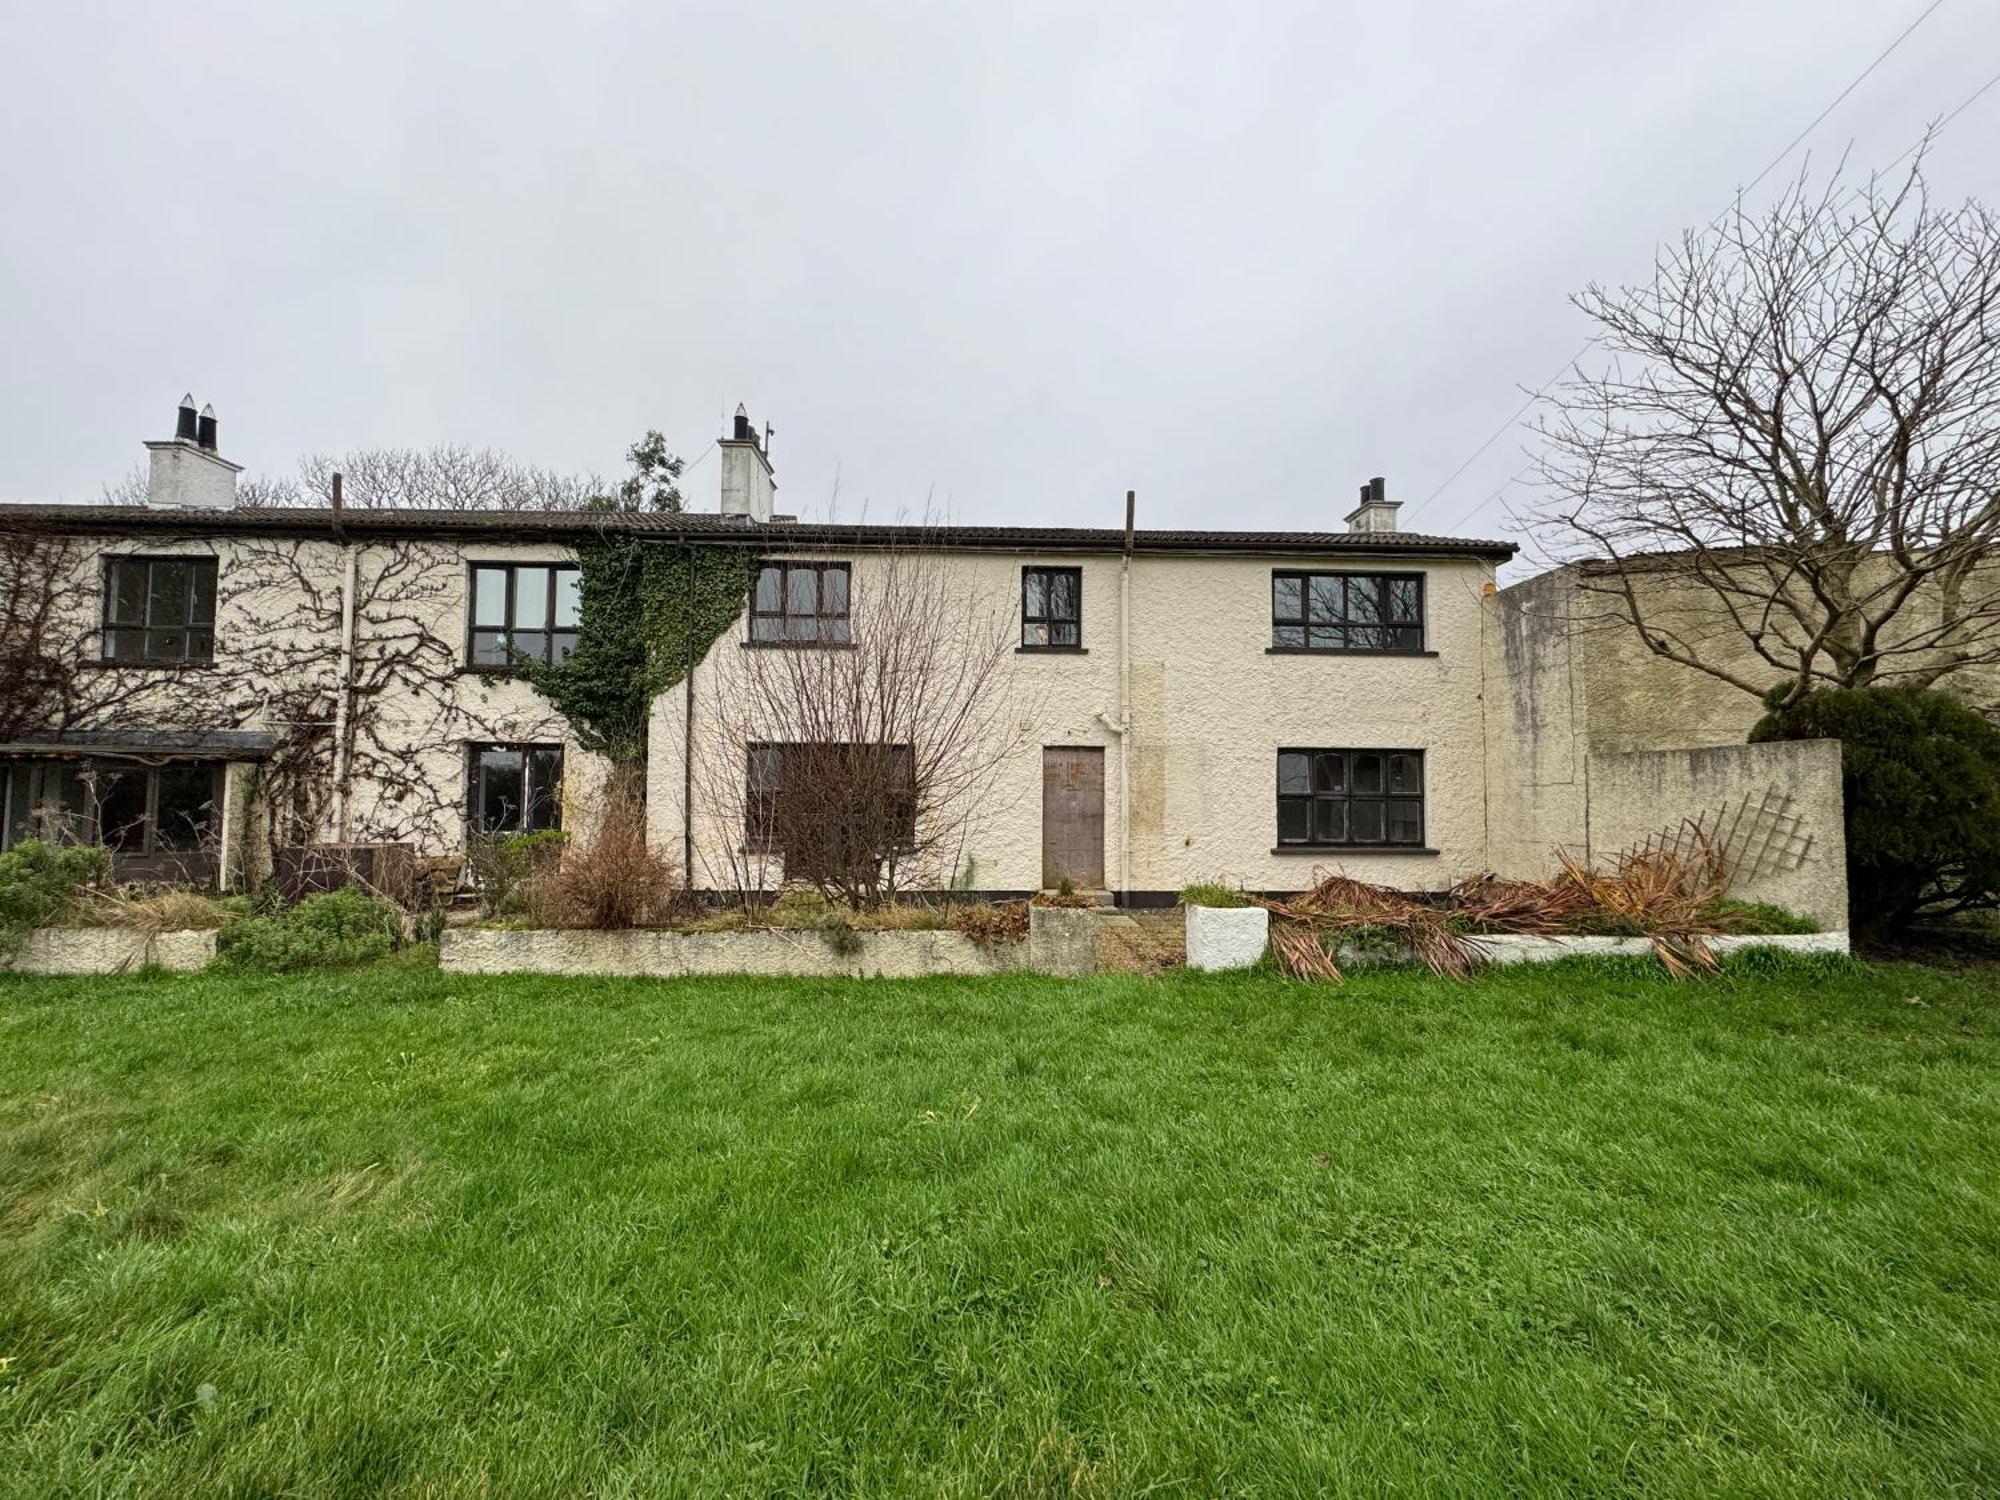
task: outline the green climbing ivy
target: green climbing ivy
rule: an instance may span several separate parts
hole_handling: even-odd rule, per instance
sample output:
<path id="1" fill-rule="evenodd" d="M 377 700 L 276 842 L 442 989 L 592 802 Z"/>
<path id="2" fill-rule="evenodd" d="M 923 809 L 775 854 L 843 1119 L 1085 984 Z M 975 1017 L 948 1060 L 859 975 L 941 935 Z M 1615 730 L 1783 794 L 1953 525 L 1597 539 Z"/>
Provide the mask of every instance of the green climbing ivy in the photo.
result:
<path id="1" fill-rule="evenodd" d="M 569 720 L 582 746 L 622 764 L 642 763 L 646 753 L 646 726 L 653 698 L 682 681 L 688 662 L 699 662 L 744 609 L 758 553 L 740 546 L 692 547 L 626 537 L 601 539 L 578 545 L 582 610 L 576 649 L 562 664 L 523 662 L 522 673 Z"/>

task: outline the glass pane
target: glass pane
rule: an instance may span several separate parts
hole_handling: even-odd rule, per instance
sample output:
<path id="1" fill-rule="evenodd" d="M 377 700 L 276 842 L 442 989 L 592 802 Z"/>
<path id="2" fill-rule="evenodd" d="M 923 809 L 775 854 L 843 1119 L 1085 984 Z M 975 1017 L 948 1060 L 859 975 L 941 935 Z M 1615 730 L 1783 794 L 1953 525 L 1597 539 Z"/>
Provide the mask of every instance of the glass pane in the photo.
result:
<path id="1" fill-rule="evenodd" d="M 1276 625 L 1273 631 L 1273 643 L 1274 647 L 1301 648 L 1305 645 L 1305 629 L 1300 625 Z"/>
<path id="2" fill-rule="evenodd" d="M 1388 805 L 1388 837 L 1391 842 L 1417 844 L 1422 841 L 1422 805 L 1419 800 L 1392 800 Z"/>
<path id="3" fill-rule="evenodd" d="M 516 569 L 514 577 L 513 624 L 538 630 L 547 628 L 550 600 L 550 569 L 531 567 Z"/>
<path id="4" fill-rule="evenodd" d="M 524 759 L 518 751 L 491 746 L 478 752 L 476 775 L 476 812 L 480 829 L 487 831 L 520 831 L 524 806 Z"/>
<path id="5" fill-rule="evenodd" d="M 1410 755 L 1393 755 L 1388 760 L 1388 790 L 1392 793 L 1420 795 L 1422 790 L 1418 758 Z"/>
<path id="6" fill-rule="evenodd" d="M 1383 756 L 1373 753 L 1356 753 L 1352 759 L 1352 791 L 1358 795 L 1379 795 L 1383 789 Z"/>
<path id="7" fill-rule="evenodd" d="M 766 564 L 759 568 L 754 595 L 753 606 L 757 611 L 773 613 L 779 612 L 782 602 L 782 571 L 778 566 Z"/>
<path id="8" fill-rule="evenodd" d="M 553 647 L 553 660 L 558 663 L 566 661 L 575 651 L 578 638 L 577 631 L 557 631 L 552 637 Z"/>
<path id="9" fill-rule="evenodd" d="M 750 638 L 754 641 L 775 641 L 783 639 L 783 618 L 773 615 L 758 615 L 752 617 Z"/>
<path id="10" fill-rule="evenodd" d="M 143 659 L 144 653 L 145 631 L 135 627 L 115 627 L 106 630 L 105 659 L 117 661 L 127 661 Z"/>
<path id="11" fill-rule="evenodd" d="M 1023 574 L 1023 612 L 1025 616 L 1041 617 L 1047 614 L 1047 575 L 1039 570 L 1029 570 Z"/>
<path id="12" fill-rule="evenodd" d="M 817 612 L 818 575 L 811 567 L 800 566 L 786 570 L 785 582 L 785 606 L 788 614 L 810 616 Z"/>
<path id="13" fill-rule="evenodd" d="M 1274 575 L 1272 583 L 1273 593 L 1273 620 L 1298 620 L 1301 616 L 1301 579 L 1296 575 Z"/>
<path id="14" fill-rule="evenodd" d="M 1309 773 L 1309 756 L 1303 752 L 1281 752 L 1278 757 L 1278 790 L 1280 794 L 1304 794 L 1310 790 Z"/>
<path id="15" fill-rule="evenodd" d="M 181 851 L 198 849 L 210 836 L 214 813 L 214 775 L 212 766 L 205 763 L 180 763 L 163 766 L 157 771 L 154 848 Z"/>
<path id="16" fill-rule="evenodd" d="M 1310 841 L 1310 799 L 1302 797 L 1285 797 L 1278 800 L 1278 839 L 1280 843 Z"/>
<path id="17" fill-rule="evenodd" d="M 474 603 L 473 624 L 488 626 L 503 626 L 507 623 L 505 609 L 506 573 L 502 568 L 483 567 L 474 569 Z"/>
<path id="18" fill-rule="evenodd" d="M 1076 575 L 1066 572 L 1051 574 L 1048 586 L 1049 601 L 1048 611 L 1051 616 L 1064 620 L 1076 620 L 1078 613 L 1079 580 Z"/>
<path id="19" fill-rule="evenodd" d="M 847 612 L 849 605 L 849 569 L 844 565 L 825 569 L 821 575 L 820 596 L 821 614 L 838 614 Z"/>
<path id="20" fill-rule="evenodd" d="M 535 660 L 545 661 L 549 659 L 550 634 L 541 630 L 521 630 L 513 633 L 513 649 L 519 654 Z"/>
<path id="21" fill-rule="evenodd" d="M 1374 576 L 1357 576 L 1346 579 L 1346 614 L 1350 621 L 1371 623 L 1378 622 L 1382 617 L 1382 578 Z"/>
<path id="22" fill-rule="evenodd" d="M 145 851 L 147 773 L 142 770 L 99 771 L 97 781 L 99 841 L 106 847 L 125 853 L 141 853 Z"/>
<path id="23" fill-rule="evenodd" d="M 34 791 L 36 814 L 41 824 L 44 838 L 55 842 L 76 843 L 93 841 L 87 790 L 82 773 L 75 765 L 51 763 L 44 766 Z"/>
<path id="24" fill-rule="evenodd" d="M 1414 578 L 1397 578 L 1390 581 L 1390 618 L 1398 621 L 1417 622 L 1421 617 L 1421 581 Z"/>
<path id="25" fill-rule="evenodd" d="M 472 648 L 472 663 L 479 666 L 503 666 L 508 662 L 507 633 L 503 630 L 477 630 L 473 633 Z"/>
<path id="26" fill-rule="evenodd" d="M 561 787 L 563 752 L 560 746 L 540 746 L 529 750 L 529 804 L 526 825 L 530 831 L 558 828 L 561 822 Z"/>
<path id="27" fill-rule="evenodd" d="M 1377 627 L 1378 633 L 1385 637 L 1384 649 L 1407 650 L 1422 650 L 1422 634 L 1420 626 L 1398 626 L 1396 627 Z"/>
<path id="28" fill-rule="evenodd" d="M 1351 840 L 1357 842 L 1381 842 L 1384 835 L 1384 804 L 1378 800 L 1357 800 L 1349 803 L 1350 827 Z"/>
<path id="29" fill-rule="evenodd" d="M 191 597 L 188 624 L 213 627 L 215 611 L 216 566 L 213 562 L 197 562 L 190 564 Z"/>
<path id="30" fill-rule="evenodd" d="M 145 634 L 144 654 L 147 659 L 155 661 L 178 661 L 185 659 L 187 647 L 186 632 L 179 630 L 150 629 Z"/>
<path id="31" fill-rule="evenodd" d="M 1080 627 L 1072 621 L 1058 622 L 1050 627 L 1052 645 L 1077 647 L 1080 643 Z"/>
<path id="32" fill-rule="evenodd" d="M 1317 843 L 1340 843 L 1346 841 L 1346 805 L 1344 801 L 1334 798 L 1319 798 L 1314 800 L 1314 838 Z"/>
<path id="33" fill-rule="evenodd" d="M 108 583 L 109 601 L 109 621 L 114 624 L 143 625 L 147 587 L 147 569 L 145 563 L 119 561 L 112 564 Z"/>
<path id="34" fill-rule="evenodd" d="M 850 621 L 846 615 L 824 621 L 824 628 L 821 639 L 838 644 L 847 644 L 851 641 Z"/>
<path id="35" fill-rule="evenodd" d="M 1345 792 L 1345 756 L 1339 752 L 1320 752 L 1313 755 L 1313 783 L 1312 790 L 1318 793 L 1340 794 Z"/>
<path id="36" fill-rule="evenodd" d="M 1028 623 L 1023 626 L 1023 646 L 1044 646 L 1049 644 L 1049 626 L 1039 623 Z"/>
<path id="37" fill-rule="evenodd" d="M 199 662 L 207 662 L 213 660 L 213 631 L 209 629 L 187 631 L 186 659 L 190 661 Z"/>
<path id="38" fill-rule="evenodd" d="M 147 622 L 155 626 L 174 626 L 187 624 L 189 568 L 186 563 L 177 561 L 161 561 L 151 564 Z"/>
<path id="39" fill-rule="evenodd" d="M 556 569 L 555 576 L 556 594 L 554 623 L 559 627 L 576 627 L 580 621 L 581 587 L 579 569 Z"/>
<path id="40" fill-rule="evenodd" d="M 1342 605 L 1342 580 L 1338 577 L 1314 576 L 1309 579 L 1309 619 L 1315 621 L 1337 621 L 1343 618 Z"/>
<path id="41" fill-rule="evenodd" d="M 1312 649 L 1325 650 L 1335 650 L 1344 649 L 1348 641 L 1347 632 L 1338 626 L 1315 626 L 1310 629 L 1308 636 L 1308 644 Z"/>
<path id="42" fill-rule="evenodd" d="M 1348 628 L 1347 637 L 1348 649 L 1357 651 L 1380 650 L 1389 648 L 1390 628 L 1376 625 L 1352 625 Z"/>
<path id="43" fill-rule="evenodd" d="M 813 641 L 820 638 L 818 619 L 814 616 L 793 614 L 786 618 L 787 638 L 792 641 Z"/>

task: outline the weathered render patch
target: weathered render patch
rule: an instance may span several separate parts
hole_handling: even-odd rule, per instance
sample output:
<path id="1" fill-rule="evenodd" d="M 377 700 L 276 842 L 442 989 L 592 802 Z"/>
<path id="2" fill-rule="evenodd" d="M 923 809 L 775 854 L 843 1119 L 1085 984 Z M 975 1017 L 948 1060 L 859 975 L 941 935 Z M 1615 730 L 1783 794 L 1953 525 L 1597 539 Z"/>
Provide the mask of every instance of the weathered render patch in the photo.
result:
<path id="1" fill-rule="evenodd" d="M 973 975 L 1001 973 L 1023 967 L 1026 944 L 1014 943 L 984 947 L 955 931 L 898 931 L 855 933 L 851 952 L 838 952 L 827 938 L 815 932 L 781 931 L 690 933 L 660 931 L 510 930 L 462 928 L 446 930 L 440 942 L 440 967 L 448 972 L 478 974 L 516 973 L 664 977 L 747 975 L 814 977 L 896 978 L 946 974 Z"/>

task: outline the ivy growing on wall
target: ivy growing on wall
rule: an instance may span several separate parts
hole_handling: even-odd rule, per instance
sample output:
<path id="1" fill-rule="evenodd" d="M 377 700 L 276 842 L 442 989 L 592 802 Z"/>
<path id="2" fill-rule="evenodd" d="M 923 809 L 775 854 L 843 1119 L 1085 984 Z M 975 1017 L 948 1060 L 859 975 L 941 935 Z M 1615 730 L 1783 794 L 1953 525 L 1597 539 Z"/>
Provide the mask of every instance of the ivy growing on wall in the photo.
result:
<path id="1" fill-rule="evenodd" d="M 643 762 L 646 752 L 646 728 L 652 700 L 682 681 L 690 662 L 699 662 L 744 609 L 757 555 L 753 549 L 738 546 L 690 547 L 626 537 L 580 543 L 581 616 L 576 650 L 561 664 L 523 662 L 522 673 L 571 724 L 582 747 L 625 765 Z"/>

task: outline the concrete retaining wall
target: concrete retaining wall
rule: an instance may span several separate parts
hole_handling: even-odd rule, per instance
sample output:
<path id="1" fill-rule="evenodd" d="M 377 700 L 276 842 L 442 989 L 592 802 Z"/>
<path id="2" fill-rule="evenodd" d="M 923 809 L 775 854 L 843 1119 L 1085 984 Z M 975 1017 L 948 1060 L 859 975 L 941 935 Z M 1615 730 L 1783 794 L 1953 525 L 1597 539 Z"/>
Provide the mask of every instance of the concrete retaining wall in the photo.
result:
<path id="1" fill-rule="evenodd" d="M 216 955 L 216 932 L 189 930 L 151 934 L 120 928 L 51 928 L 32 931 L 11 959 L 0 961 L 0 967 L 21 973 L 51 975 L 105 975 L 131 971 L 149 964 L 176 971 L 193 971 L 205 967 Z"/>
<path id="2" fill-rule="evenodd" d="M 656 931 L 516 930 L 453 928 L 442 934 L 440 968 L 455 973 L 591 974 L 666 977 L 738 974 L 815 977 L 918 977 L 937 974 L 993 974 L 1025 966 L 1026 943 L 980 946 L 962 933 L 949 930 L 857 932 L 855 952 L 840 954 L 817 932 L 775 930 L 699 933 Z"/>
<path id="3" fill-rule="evenodd" d="M 1548 937 L 1517 935 L 1500 935 L 1472 938 L 1493 964 L 1551 962 L 1570 957 L 1649 956 L 1654 952 L 1649 938 L 1601 936 Z M 1810 934 L 1721 936 L 1706 939 L 1707 946 L 1719 957 L 1753 948 L 1763 948 L 1795 953 L 1849 953 L 1849 937 L 1845 930 Z"/>

